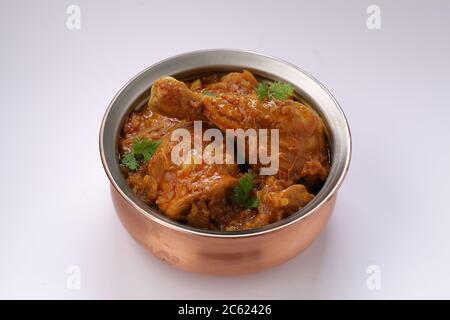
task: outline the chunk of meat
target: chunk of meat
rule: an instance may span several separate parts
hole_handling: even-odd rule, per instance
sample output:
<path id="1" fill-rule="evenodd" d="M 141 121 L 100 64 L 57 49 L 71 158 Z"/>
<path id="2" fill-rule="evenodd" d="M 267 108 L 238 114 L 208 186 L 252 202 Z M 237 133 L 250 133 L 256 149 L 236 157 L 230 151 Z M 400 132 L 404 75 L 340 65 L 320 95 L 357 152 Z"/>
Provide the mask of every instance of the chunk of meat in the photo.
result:
<path id="1" fill-rule="evenodd" d="M 197 85 L 193 87 L 191 85 L 191 89 L 198 92 L 208 91 L 208 92 L 217 94 L 222 93 L 249 94 L 253 92 L 255 87 L 258 82 L 254 75 L 245 69 L 243 72 L 231 72 L 221 77 L 221 78 L 211 82 L 209 78 L 203 79 L 197 79 Z"/>
<path id="2" fill-rule="evenodd" d="M 175 118 L 171 118 L 155 113 L 147 106 L 142 110 L 132 112 L 124 124 L 119 144 L 119 151 L 123 154 L 131 151 L 133 142 L 138 138 L 145 138 L 151 141 L 158 140 L 173 129 L 176 126 L 183 122 Z M 130 186 L 135 194 L 144 201 L 148 202 L 147 195 L 147 166 L 142 166 L 136 171 L 127 171 L 128 178 L 127 178 L 129 186 Z"/>
<path id="3" fill-rule="evenodd" d="M 283 100 L 258 100 L 255 91 L 256 82 L 244 79 L 249 75 L 242 73 L 233 73 L 222 78 L 220 82 L 199 87 L 194 92 L 186 84 L 170 77 L 166 77 L 156 81 L 153 86 L 149 105 L 152 110 L 173 117 L 189 120 L 203 120 L 209 121 L 223 131 L 227 129 L 279 129 L 279 170 L 276 176 L 280 179 L 293 182 L 303 179 L 323 181 L 326 177 L 329 170 L 327 145 L 324 131 L 325 127 L 320 117 L 309 107 L 297 101 L 291 99 Z M 259 164 L 253 167 L 256 172 L 263 166 Z M 212 90 L 213 94 L 203 94 Z M 270 143 L 268 151 L 270 154 Z"/>
<path id="4" fill-rule="evenodd" d="M 243 210 L 240 214 L 235 216 L 227 225 L 225 229 L 229 231 L 238 230 L 246 230 L 264 226 L 271 223 L 278 221 L 290 215 L 306 205 L 314 196 L 308 192 L 304 185 L 299 184 L 289 185 L 287 181 L 277 180 L 273 177 L 269 177 L 261 190 L 257 192 L 259 203 L 257 212 L 250 210 Z"/>
<path id="5" fill-rule="evenodd" d="M 210 227 L 209 214 L 210 216 L 209 206 L 221 200 L 227 191 L 235 186 L 238 182 L 237 175 L 239 171 L 237 165 L 217 164 L 208 164 L 204 161 L 200 164 L 175 163 L 172 158 L 172 150 L 180 141 L 171 141 L 171 135 L 167 134 L 162 140 L 158 148 L 149 162 L 147 167 L 147 171 L 144 177 L 146 194 L 145 198 L 148 203 L 156 203 L 162 212 L 174 220 L 187 219 L 191 225 L 202 227 Z M 186 129 L 191 135 L 193 144 L 194 136 L 194 128 L 192 122 L 176 127 Z M 198 150 L 192 148 L 190 153 L 182 155 L 184 159 L 193 159 Z"/>
<path id="6" fill-rule="evenodd" d="M 155 112 L 169 117 L 173 117 L 190 121 L 195 120 L 207 120 L 203 115 L 202 111 L 203 108 L 200 94 L 189 89 L 186 84 L 171 77 L 164 77 L 155 81 L 152 87 L 148 106 Z"/>
<path id="7" fill-rule="evenodd" d="M 293 213 L 299 209 L 305 206 L 308 202 L 312 200 L 314 196 L 308 192 L 304 185 L 300 184 L 288 185 L 289 183 L 274 179 L 274 177 L 269 177 L 266 182 L 265 186 L 258 193 L 258 197 L 260 200 L 260 204 L 257 211 L 262 215 L 270 217 L 270 221 L 277 221 Z"/>
<path id="8" fill-rule="evenodd" d="M 173 128 L 181 122 L 181 121 L 175 118 L 171 118 L 155 113 L 147 107 L 140 111 L 131 113 L 124 125 L 122 135 L 119 146 L 122 153 L 130 151 L 133 141 L 137 138 L 146 138 L 151 141 L 158 140 Z"/>

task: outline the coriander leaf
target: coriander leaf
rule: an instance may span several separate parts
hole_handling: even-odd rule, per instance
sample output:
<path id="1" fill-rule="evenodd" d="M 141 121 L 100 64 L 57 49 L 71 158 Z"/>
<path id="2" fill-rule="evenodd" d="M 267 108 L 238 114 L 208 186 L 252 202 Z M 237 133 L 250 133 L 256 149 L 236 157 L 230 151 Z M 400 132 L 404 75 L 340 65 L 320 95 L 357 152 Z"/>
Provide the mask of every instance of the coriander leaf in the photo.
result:
<path id="1" fill-rule="evenodd" d="M 146 138 L 138 138 L 133 141 L 132 147 L 130 152 L 126 153 L 122 156 L 121 163 L 130 170 L 137 170 L 142 163 L 148 162 L 156 150 L 160 143 L 159 139 L 155 141 L 150 141 Z"/>
<path id="2" fill-rule="evenodd" d="M 149 161 L 153 154 L 156 150 L 160 143 L 159 139 L 155 141 L 150 141 L 146 138 L 141 139 L 140 137 L 133 142 L 133 147 L 132 145 L 134 155 L 140 155 L 143 157 L 144 163 L 148 161 Z"/>
<path id="3" fill-rule="evenodd" d="M 253 181 L 255 176 L 251 173 L 245 173 L 239 180 L 239 184 L 234 189 L 234 196 L 236 201 L 241 204 L 247 209 L 250 208 L 257 207 L 258 203 L 258 199 L 254 196 L 249 197 L 253 187 Z"/>
<path id="4" fill-rule="evenodd" d="M 293 95 L 294 89 L 292 85 L 287 83 L 276 81 L 271 84 L 269 89 L 270 93 L 270 95 L 280 100 L 285 100 L 289 98 L 289 97 Z"/>
<path id="5" fill-rule="evenodd" d="M 253 187 L 254 174 L 250 173 L 245 173 L 239 180 L 239 185 L 234 188 L 234 192 L 236 200 L 240 203 L 242 204 L 246 202 L 248 198 Z"/>
<path id="6" fill-rule="evenodd" d="M 259 82 L 256 87 L 256 93 L 259 100 L 271 100 L 274 98 L 281 100 L 285 100 L 292 96 L 294 92 L 294 87 L 290 84 L 278 81 L 268 84 L 264 82 Z"/>
<path id="7" fill-rule="evenodd" d="M 124 166 L 133 171 L 138 169 L 139 167 L 139 163 L 136 159 L 134 154 L 132 152 L 128 152 L 122 156 L 121 162 Z"/>
<path id="8" fill-rule="evenodd" d="M 255 196 L 251 196 L 251 197 L 247 199 L 246 203 L 244 205 L 245 209 L 254 208 L 258 207 L 259 203 L 259 199 Z"/>
<path id="9" fill-rule="evenodd" d="M 264 100 L 266 99 L 270 100 L 269 90 L 269 86 L 264 82 L 259 82 L 256 87 L 256 93 L 258 97 L 259 100 Z"/>
<path id="10" fill-rule="evenodd" d="M 217 96 L 215 93 L 210 91 L 205 90 L 201 92 L 203 93 L 201 94 L 207 95 L 205 96 L 210 96 L 214 97 Z"/>

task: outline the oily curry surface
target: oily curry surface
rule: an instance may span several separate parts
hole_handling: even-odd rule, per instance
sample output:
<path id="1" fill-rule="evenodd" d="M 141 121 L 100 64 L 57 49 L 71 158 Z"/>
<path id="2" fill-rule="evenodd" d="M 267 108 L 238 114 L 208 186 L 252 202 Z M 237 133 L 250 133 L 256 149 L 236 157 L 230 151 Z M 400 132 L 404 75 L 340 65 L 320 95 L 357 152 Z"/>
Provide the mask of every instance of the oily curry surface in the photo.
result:
<path id="1" fill-rule="evenodd" d="M 170 77 L 161 78 L 153 83 L 148 104 L 143 110 L 133 112 L 125 122 L 119 144 L 121 161 L 128 184 L 135 194 L 147 204 L 157 206 L 161 213 L 175 220 L 198 228 L 229 231 L 254 229 L 275 222 L 297 211 L 311 201 L 326 179 L 330 167 L 324 122 L 312 108 L 294 99 L 292 86 L 279 82 L 271 83 L 259 82 L 252 73 L 245 71 L 233 72 L 220 76 L 214 74 L 191 81 L 183 82 Z M 183 129 L 191 134 L 193 147 L 195 137 L 199 135 L 195 130 L 195 121 L 202 121 L 201 134 L 212 127 L 224 132 L 233 129 L 269 129 L 278 129 L 279 146 L 277 154 L 278 170 L 272 175 L 262 175 L 262 169 L 268 165 L 257 161 L 250 163 L 252 148 L 244 148 L 244 155 L 239 155 L 235 145 L 232 149 L 223 142 L 216 143 L 214 151 L 223 150 L 225 156 L 245 158 L 246 164 L 201 162 L 179 163 L 173 161 L 172 152 L 180 142 L 171 136 L 176 129 Z M 204 151 L 210 142 L 201 141 Z M 198 156 L 193 148 L 188 157 Z M 275 139 L 270 134 L 268 140 Z M 267 152 L 271 152 L 270 143 Z"/>

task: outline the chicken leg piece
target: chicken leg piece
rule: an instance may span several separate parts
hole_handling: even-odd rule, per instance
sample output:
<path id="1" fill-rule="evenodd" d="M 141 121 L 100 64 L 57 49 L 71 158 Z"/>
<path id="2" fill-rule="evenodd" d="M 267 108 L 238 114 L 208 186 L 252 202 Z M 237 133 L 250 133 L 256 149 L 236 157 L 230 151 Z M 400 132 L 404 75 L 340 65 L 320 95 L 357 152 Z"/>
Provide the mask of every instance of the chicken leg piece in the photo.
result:
<path id="1" fill-rule="evenodd" d="M 180 141 L 172 141 L 170 132 L 162 138 L 159 146 L 147 166 L 147 172 L 143 179 L 144 184 L 140 193 L 145 192 L 146 203 L 152 204 L 156 203 L 163 213 L 174 220 L 187 220 L 190 225 L 202 228 L 213 228 L 211 217 L 210 207 L 221 201 L 227 191 L 233 188 L 238 182 L 237 175 L 239 171 L 237 165 L 217 164 L 208 164 L 204 161 L 200 164 L 177 163 L 172 160 L 172 150 Z M 194 126 L 191 122 L 180 125 L 174 129 L 186 129 L 194 140 Z M 192 148 L 191 152 L 183 155 L 184 159 L 193 159 L 194 155 L 198 150 Z M 130 180 L 129 185 L 133 188 L 133 184 Z"/>
<path id="2" fill-rule="evenodd" d="M 188 120 L 202 120 L 211 122 L 223 131 L 230 129 L 279 129 L 279 168 L 276 178 L 294 182 L 301 180 L 313 183 L 324 181 L 329 171 L 329 163 L 325 133 L 325 127 L 321 118 L 309 107 L 293 99 L 281 100 L 275 99 L 262 101 L 257 98 L 255 88 L 257 81 L 247 70 L 242 73 L 232 73 L 225 76 L 219 82 L 203 86 L 194 91 L 189 88 L 186 84 L 171 77 L 165 77 L 158 80 L 153 84 L 149 104 L 150 108 L 154 111 L 167 116 Z M 259 164 L 252 166 L 257 173 L 262 165 Z M 268 150 L 270 154 L 270 144 Z"/>

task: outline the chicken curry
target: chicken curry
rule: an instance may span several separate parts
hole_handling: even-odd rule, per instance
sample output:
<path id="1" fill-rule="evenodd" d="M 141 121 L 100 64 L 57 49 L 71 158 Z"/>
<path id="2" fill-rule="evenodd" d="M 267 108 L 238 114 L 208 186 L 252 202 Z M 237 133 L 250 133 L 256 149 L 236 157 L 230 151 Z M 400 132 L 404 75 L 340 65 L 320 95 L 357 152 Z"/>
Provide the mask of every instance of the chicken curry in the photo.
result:
<path id="1" fill-rule="evenodd" d="M 319 115 L 309 106 L 295 97 L 293 87 L 287 83 L 258 81 L 251 72 L 244 70 L 223 75 L 213 74 L 190 81 L 180 81 L 171 77 L 163 77 L 153 83 L 148 105 L 141 110 L 132 112 L 124 124 L 119 143 L 120 160 L 129 186 L 135 194 L 147 204 L 157 207 L 161 213 L 172 219 L 198 228 L 227 231 L 246 230 L 261 227 L 280 220 L 294 213 L 311 201 L 326 179 L 330 169 L 329 153 L 324 124 Z M 197 121 L 203 121 L 200 135 L 211 129 L 224 133 L 234 129 L 249 130 L 276 129 L 277 149 L 269 146 L 265 152 L 276 153 L 278 169 L 273 175 L 262 174 L 262 170 L 267 164 L 259 160 L 250 162 L 252 155 L 249 148 L 244 148 L 244 154 L 240 154 L 235 145 L 215 139 L 227 156 L 235 159 L 240 156 L 243 161 L 216 163 L 204 161 L 200 163 L 177 163 L 172 160 L 179 141 L 172 138 L 175 130 L 185 130 L 192 139 L 188 144 L 195 145 L 199 133 L 195 132 Z M 209 142 L 202 140 L 199 145 L 207 150 Z M 275 135 L 271 132 L 269 140 L 275 140 Z M 190 157 L 196 153 L 195 148 L 190 151 Z M 246 147 L 253 144 L 247 139 Z"/>

